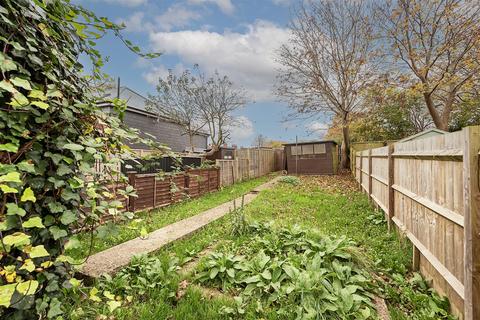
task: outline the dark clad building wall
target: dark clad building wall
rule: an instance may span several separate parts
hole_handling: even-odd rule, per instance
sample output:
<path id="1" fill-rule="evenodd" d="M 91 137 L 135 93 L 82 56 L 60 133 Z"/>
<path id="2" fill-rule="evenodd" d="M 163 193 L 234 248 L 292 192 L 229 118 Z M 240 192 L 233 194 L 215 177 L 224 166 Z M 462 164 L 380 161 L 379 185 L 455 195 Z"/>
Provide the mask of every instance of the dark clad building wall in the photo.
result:
<path id="1" fill-rule="evenodd" d="M 173 151 L 182 152 L 190 146 L 188 135 L 184 134 L 184 131 L 180 125 L 163 120 L 159 120 L 155 117 L 150 115 L 138 113 L 126 110 L 124 121 L 125 124 L 132 128 L 136 128 L 142 133 L 147 133 L 156 137 L 158 142 L 168 145 Z M 195 147 L 205 149 L 207 148 L 207 135 L 194 135 L 194 141 Z M 130 147 L 137 149 L 144 149 L 148 147 L 143 144 L 131 144 Z"/>
<path id="2" fill-rule="evenodd" d="M 331 142 L 325 142 L 325 153 L 321 154 L 299 155 L 297 161 L 295 155 L 292 155 L 292 145 L 285 146 L 285 150 L 287 158 L 287 169 L 290 174 L 309 175 L 329 175 L 334 174 L 334 161 L 333 156 L 334 152 L 335 144 Z"/>

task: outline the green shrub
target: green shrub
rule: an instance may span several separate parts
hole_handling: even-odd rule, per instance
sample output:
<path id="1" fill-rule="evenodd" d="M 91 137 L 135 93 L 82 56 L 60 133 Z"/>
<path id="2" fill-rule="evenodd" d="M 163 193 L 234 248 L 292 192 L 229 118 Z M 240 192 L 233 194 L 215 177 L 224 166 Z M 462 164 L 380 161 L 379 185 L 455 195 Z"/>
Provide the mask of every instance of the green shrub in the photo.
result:
<path id="1" fill-rule="evenodd" d="M 95 226 L 102 215 L 109 213 L 119 220 L 124 216 L 119 209 L 121 202 L 116 199 L 134 194 L 131 186 L 123 190 L 111 190 L 107 187 L 116 176 L 121 183 L 126 181 L 116 170 L 121 160 L 132 156 L 124 142 L 139 139 L 136 133 L 122 127 L 121 119 L 126 104 L 112 100 L 117 117 L 112 117 L 103 113 L 97 104 L 93 92 L 88 89 L 92 82 L 101 80 L 102 57 L 95 48 L 96 40 L 109 30 L 119 36 L 120 27 L 104 18 L 98 18 L 91 12 L 64 0 L 3 0 L 0 6 L 0 195 L 0 232 L 2 261 L 0 269 L 0 317 L 14 319 L 55 318 L 65 312 L 59 300 L 63 291 L 79 285 L 78 281 L 72 279 L 71 258 L 63 254 L 66 248 L 79 242 L 70 239 L 74 230 Z M 83 66 L 77 61 L 82 54 L 92 61 L 93 75 L 89 78 L 83 76 Z M 103 162 L 104 174 L 101 178 L 94 169 L 97 162 Z M 133 51 L 139 50 L 124 39 Z"/>
<path id="2" fill-rule="evenodd" d="M 328 238 L 307 234 L 307 230 L 296 227 L 288 229 L 260 228 L 255 224 L 249 230 L 260 230 L 260 234 L 252 233 L 253 239 L 237 249 L 246 255 L 237 255 L 218 252 L 211 254 L 200 267 L 196 278 L 199 282 L 239 294 L 235 308 L 230 307 L 223 310 L 227 314 L 243 314 L 245 302 L 255 302 L 257 312 L 262 313 L 264 308 L 275 308 L 278 315 L 291 315 L 295 313 L 298 319 L 314 319 L 320 317 L 331 319 L 375 319 L 371 301 L 373 288 L 369 274 L 358 267 L 355 261 L 353 243 L 345 238 Z"/>
<path id="3" fill-rule="evenodd" d="M 291 185 L 296 186 L 300 184 L 300 179 L 298 177 L 294 176 L 282 176 L 279 181 L 282 183 L 290 184 Z"/>

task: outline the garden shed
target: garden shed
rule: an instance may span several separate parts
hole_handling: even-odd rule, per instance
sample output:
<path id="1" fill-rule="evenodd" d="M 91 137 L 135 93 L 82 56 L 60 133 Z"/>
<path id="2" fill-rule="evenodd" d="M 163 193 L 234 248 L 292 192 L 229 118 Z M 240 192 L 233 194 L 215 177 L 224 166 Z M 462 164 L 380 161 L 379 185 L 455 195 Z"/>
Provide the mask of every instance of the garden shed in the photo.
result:
<path id="1" fill-rule="evenodd" d="M 285 144 L 285 153 L 287 161 L 287 170 L 289 174 L 308 175 L 332 175 L 337 173 L 338 167 L 338 147 L 336 141 L 311 141 L 309 142 L 302 142 Z"/>

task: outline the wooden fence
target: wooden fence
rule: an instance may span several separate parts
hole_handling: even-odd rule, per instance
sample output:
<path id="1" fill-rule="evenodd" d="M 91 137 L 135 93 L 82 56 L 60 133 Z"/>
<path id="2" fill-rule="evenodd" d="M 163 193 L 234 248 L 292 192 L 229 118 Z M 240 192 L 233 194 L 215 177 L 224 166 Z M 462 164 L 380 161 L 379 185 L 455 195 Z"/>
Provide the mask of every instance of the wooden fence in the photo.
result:
<path id="1" fill-rule="evenodd" d="M 406 142 L 393 144 L 389 146 L 357 152 L 356 157 L 355 176 L 361 187 L 384 212 L 390 229 L 394 226 L 409 238 L 414 247 L 413 260 L 413 268 L 420 271 L 440 294 L 447 296 L 451 302 L 452 312 L 465 319 L 480 319 L 480 210 L 479 171 L 480 127 L 469 127 L 458 132 Z"/>
<path id="2" fill-rule="evenodd" d="M 250 148 L 244 148 L 235 150 L 234 160 L 216 160 L 216 164 L 220 169 L 220 186 L 227 186 L 235 183 L 241 181 L 262 176 L 275 171 L 282 170 L 283 166 L 283 149 Z"/>
<path id="3" fill-rule="evenodd" d="M 145 210 L 162 207 L 181 201 L 186 198 L 190 198 L 197 197 L 212 191 L 218 190 L 220 185 L 218 168 L 210 169 L 195 169 L 173 175 L 167 175 L 162 178 L 156 173 L 148 174 L 143 174 L 129 173 L 129 184 L 135 188 L 137 197 L 130 197 L 128 203 L 129 211 L 135 212 L 136 211 Z"/>

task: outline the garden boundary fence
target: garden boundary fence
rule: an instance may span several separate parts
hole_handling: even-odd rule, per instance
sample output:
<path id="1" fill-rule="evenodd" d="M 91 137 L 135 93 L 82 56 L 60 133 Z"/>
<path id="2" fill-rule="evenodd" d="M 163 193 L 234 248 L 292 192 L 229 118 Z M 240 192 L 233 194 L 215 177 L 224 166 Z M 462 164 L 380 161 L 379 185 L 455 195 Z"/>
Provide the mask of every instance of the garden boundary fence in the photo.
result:
<path id="1" fill-rule="evenodd" d="M 480 209 L 479 172 L 480 126 L 465 128 L 461 131 L 407 142 L 397 143 L 384 147 L 366 150 L 356 153 L 355 177 L 360 186 L 374 203 L 384 211 L 390 229 L 394 227 L 407 236 L 413 245 L 413 268 L 420 271 L 432 284 L 439 293 L 448 297 L 454 314 L 469 320 L 480 319 Z"/>
<path id="2" fill-rule="evenodd" d="M 283 149 L 257 148 L 244 148 L 235 150 L 234 160 L 216 160 L 216 164 L 220 169 L 220 186 L 227 186 L 242 181 L 263 176 L 269 173 L 281 170 L 283 169 Z"/>
<path id="3" fill-rule="evenodd" d="M 143 210 L 147 210 L 166 206 L 183 200 L 187 198 L 194 198 L 219 189 L 220 184 L 219 177 L 219 168 L 210 168 L 206 169 L 194 169 L 179 173 L 167 175 L 162 177 L 155 173 L 144 174 L 128 173 L 129 180 L 129 184 L 135 188 L 137 197 L 129 197 L 128 202 L 129 211 L 133 212 Z"/>

